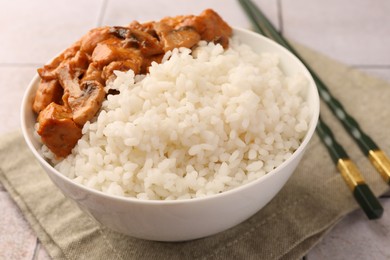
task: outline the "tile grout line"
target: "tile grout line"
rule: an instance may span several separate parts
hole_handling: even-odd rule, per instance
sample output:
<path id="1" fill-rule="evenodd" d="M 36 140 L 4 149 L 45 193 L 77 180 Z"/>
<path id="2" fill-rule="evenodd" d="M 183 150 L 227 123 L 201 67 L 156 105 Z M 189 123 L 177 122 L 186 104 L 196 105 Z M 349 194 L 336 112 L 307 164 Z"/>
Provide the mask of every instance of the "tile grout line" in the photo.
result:
<path id="1" fill-rule="evenodd" d="M 97 27 L 98 27 L 102 26 L 103 20 L 105 14 L 106 8 L 108 4 L 108 0 L 103 0 L 101 5 L 99 11 L 97 22 Z"/>

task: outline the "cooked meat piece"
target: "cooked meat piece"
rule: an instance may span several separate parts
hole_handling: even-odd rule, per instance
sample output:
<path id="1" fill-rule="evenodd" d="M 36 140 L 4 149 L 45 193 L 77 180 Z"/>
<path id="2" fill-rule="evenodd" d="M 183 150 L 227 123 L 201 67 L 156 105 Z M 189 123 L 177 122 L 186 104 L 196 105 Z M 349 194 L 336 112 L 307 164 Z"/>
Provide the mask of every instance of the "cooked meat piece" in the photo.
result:
<path id="1" fill-rule="evenodd" d="M 92 54 L 92 62 L 94 62 L 98 68 L 102 69 L 105 66 L 114 61 L 132 60 L 136 61 L 143 58 L 142 57 L 139 50 L 132 48 L 127 48 L 120 46 L 120 42 L 113 41 L 111 40 L 107 40 L 97 45 Z"/>
<path id="2" fill-rule="evenodd" d="M 145 32 L 149 34 L 158 40 L 158 37 L 153 27 L 155 22 L 150 22 L 142 23 L 142 24 L 136 21 L 134 21 L 130 23 L 128 27 L 131 29 L 139 30 Z"/>
<path id="3" fill-rule="evenodd" d="M 66 105 L 67 103 L 67 99 L 64 99 L 64 96 L 68 97 L 70 92 L 71 93 L 76 92 L 78 91 L 76 90 L 80 88 L 79 83 L 79 79 L 73 74 L 76 74 L 69 65 L 70 64 L 65 64 L 59 68 L 57 72 L 58 79 L 60 83 L 64 89 L 64 93 L 63 100 Z"/>
<path id="4" fill-rule="evenodd" d="M 56 70 L 62 62 L 71 58 L 75 56 L 79 50 L 80 48 L 80 42 L 78 41 L 68 48 L 48 64 L 37 70 L 40 77 L 45 80 L 51 80 L 56 79 Z"/>
<path id="5" fill-rule="evenodd" d="M 61 86 L 58 81 L 59 80 L 54 79 L 54 80 L 47 81 L 45 80 L 41 80 L 36 93 L 33 104 L 33 109 L 37 114 L 41 111 L 45 109 L 45 107 L 49 105 L 50 103 L 54 102 L 58 104 L 61 103 L 61 99 L 63 94 L 63 90 Z"/>
<path id="6" fill-rule="evenodd" d="M 161 63 L 162 59 L 164 56 L 164 54 L 159 54 L 161 55 L 156 55 L 144 58 L 143 61 L 141 68 L 141 74 L 145 74 L 149 72 L 149 68 L 153 62 Z"/>
<path id="7" fill-rule="evenodd" d="M 96 80 L 92 81 L 82 81 L 80 84 L 80 80 L 76 77 L 72 77 L 73 72 L 71 68 L 67 65 L 68 66 L 62 66 L 58 71 L 58 77 L 60 82 L 64 89 L 63 101 L 65 105 L 69 106 L 71 110 L 73 115 L 73 119 L 75 123 L 81 126 L 85 124 L 89 120 L 93 118 L 100 108 L 105 96 L 104 86 Z"/>
<path id="8" fill-rule="evenodd" d="M 123 47 L 128 48 L 132 48 L 139 49 L 142 55 L 147 56 L 151 56 L 163 53 L 164 51 L 158 39 L 154 37 L 150 34 L 141 30 L 133 29 L 126 27 L 112 27 L 111 32 L 118 37 L 123 39 Z"/>
<path id="9" fill-rule="evenodd" d="M 98 43 L 114 37 L 110 31 L 110 27 L 100 27 L 91 30 L 84 36 L 80 39 L 81 44 L 81 48 L 80 49 L 85 52 L 89 55 L 91 55 Z"/>
<path id="10" fill-rule="evenodd" d="M 105 80 L 102 77 L 102 70 L 98 69 L 95 63 L 90 63 L 84 75 L 81 80 L 81 81 L 85 81 L 94 80 L 104 85 L 105 84 Z"/>
<path id="11" fill-rule="evenodd" d="M 138 61 L 130 60 L 127 60 L 123 61 L 114 61 L 112 62 L 108 65 L 104 67 L 102 74 L 102 78 L 107 82 L 111 76 L 116 76 L 113 74 L 114 70 L 124 71 L 133 70 L 135 74 L 139 74 L 139 73 L 141 69 L 141 64 L 140 60 Z"/>
<path id="12" fill-rule="evenodd" d="M 160 20 L 159 22 L 167 25 L 172 28 L 176 29 L 180 28 L 187 19 L 192 19 L 197 16 L 191 15 L 178 15 L 180 16 L 170 17 L 166 17 Z"/>
<path id="13" fill-rule="evenodd" d="M 44 110 L 42 110 L 38 117 L 39 127 L 37 131 L 40 136 L 42 141 L 58 158 L 65 157 L 71 153 L 71 151 L 81 137 L 82 133 L 81 129 L 72 119 L 72 115 L 71 111 L 64 106 L 59 105 L 54 103 L 50 103 Z"/>
<path id="14" fill-rule="evenodd" d="M 180 26 L 191 26 L 195 28 L 197 32 L 199 32 L 202 40 L 208 41 L 212 41 L 216 43 L 220 43 L 224 48 L 227 48 L 229 43 L 229 38 L 232 34 L 232 29 L 214 10 L 208 9 L 204 11 L 198 16 L 195 16 L 184 19 Z"/>
<path id="15" fill-rule="evenodd" d="M 216 43 L 220 43 L 224 48 L 227 48 L 229 43 L 229 38 L 232 34 L 232 28 L 226 23 L 222 19 L 217 13 L 210 9 L 207 9 L 198 16 L 188 15 L 190 16 L 184 16 L 168 17 L 163 19 L 159 22 L 154 23 L 153 26 L 164 46 L 164 51 L 170 50 L 176 47 L 185 47 L 190 48 L 194 46 L 199 40 L 212 41 Z"/>
<path id="16" fill-rule="evenodd" d="M 57 74 L 61 67 L 67 66 L 71 69 L 72 73 L 72 77 L 77 78 L 79 78 L 83 76 L 87 70 L 89 66 L 89 59 L 86 53 L 82 51 L 78 51 L 75 56 L 69 59 L 64 61 L 57 69 Z"/>
<path id="17" fill-rule="evenodd" d="M 158 35 L 163 46 L 165 52 L 177 48 L 182 47 L 191 48 L 198 43 L 201 38 L 199 33 L 192 27 L 188 26 L 184 26 L 177 29 L 175 29 L 167 24 L 160 22 L 154 23 L 154 28 Z"/>

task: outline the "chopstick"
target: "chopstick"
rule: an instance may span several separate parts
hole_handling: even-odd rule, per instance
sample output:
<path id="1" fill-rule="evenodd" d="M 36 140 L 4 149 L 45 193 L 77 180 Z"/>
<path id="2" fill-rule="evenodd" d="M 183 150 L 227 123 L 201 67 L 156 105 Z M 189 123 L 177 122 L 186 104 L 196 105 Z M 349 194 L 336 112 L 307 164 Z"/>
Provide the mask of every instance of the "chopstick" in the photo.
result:
<path id="1" fill-rule="evenodd" d="M 333 133 L 320 116 L 316 130 L 321 140 L 325 145 L 333 161 L 336 165 L 346 183 L 351 190 L 355 199 L 369 219 L 376 219 L 381 217 L 383 213 L 383 208 L 378 200 L 364 180 L 358 169 L 349 157 L 346 152 L 336 140 Z M 370 138 L 362 132 L 356 121 L 345 112 L 342 106 L 330 93 L 328 89 L 304 61 L 300 57 L 284 38 L 280 35 L 268 20 L 256 6 L 249 0 L 238 0 L 247 13 L 253 24 L 258 32 L 273 39 L 288 49 L 302 61 L 312 75 L 319 90 L 320 95 L 331 108 L 341 110 L 345 117 L 337 117 L 340 119 L 345 119 L 349 123 L 345 125 L 349 127 L 353 123 L 355 129 L 360 133 L 363 138 L 354 138 L 357 139 L 363 139 L 361 143 L 370 144 L 369 148 L 374 147 Z M 376 156 L 379 160 L 383 162 L 383 152 L 379 152 L 380 156 Z M 382 176 L 390 176 L 390 170 L 386 175 L 386 171 L 382 171 Z M 359 144 L 366 148 L 367 145 Z"/>
<path id="2" fill-rule="evenodd" d="M 384 210 L 377 197 L 373 194 L 371 190 L 364 180 L 356 165 L 355 165 L 341 145 L 336 141 L 333 134 L 328 126 L 322 121 L 321 117 L 320 117 L 317 125 L 316 130 L 321 140 L 325 145 L 333 160 L 341 174 L 344 180 L 352 192 L 355 199 L 360 206 L 363 210 L 369 219 L 377 219 L 381 217 Z"/>
<path id="3" fill-rule="evenodd" d="M 301 60 L 301 61 L 307 68 L 311 74 L 317 86 L 321 98 L 326 103 L 333 113 L 339 120 L 348 133 L 355 141 L 365 156 L 369 158 L 370 161 L 382 177 L 385 182 L 390 185 L 390 159 L 378 146 L 360 127 L 356 120 L 347 112 L 343 106 L 331 93 L 325 84 L 300 56 L 282 35 L 277 32 L 277 31 L 256 5 L 249 0 L 238 0 L 249 15 L 249 16 L 256 28 L 261 34 L 266 35 L 285 47 Z"/>

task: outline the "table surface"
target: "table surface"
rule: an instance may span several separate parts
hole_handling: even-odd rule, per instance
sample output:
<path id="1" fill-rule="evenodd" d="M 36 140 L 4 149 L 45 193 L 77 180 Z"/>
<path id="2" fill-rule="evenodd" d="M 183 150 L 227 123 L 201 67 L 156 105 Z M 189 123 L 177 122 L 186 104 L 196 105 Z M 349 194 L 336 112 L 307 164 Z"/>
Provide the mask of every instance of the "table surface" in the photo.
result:
<path id="1" fill-rule="evenodd" d="M 125 0 L 78 0 L 58 1 L 38 0 L 34 1 L 24 0 L 7 1 L 0 0 L 2 7 L 0 11 L 0 87 L 1 91 L 0 102 L 1 134 L 20 128 L 19 120 L 20 104 L 24 90 L 38 68 L 85 33 L 92 28 L 103 25 L 122 25 L 134 20 L 142 21 L 159 19 L 165 16 L 172 16 L 184 14 L 197 14 L 207 8 L 213 8 L 232 26 L 250 28 L 250 23 L 236 0 L 188 0 L 184 1 L 160 0 L 129 1 Z M 353 67 L 390 82 L 390 2 L 386 0 L 357 0 L 353 1 L 345 0 L 280 0 L 276 1 L 258 0 L 256 2 L 281 32 L 287 37 Z M 308 253 L 305 259 L 390 259 L 390 248 L 387 244 L 390 239 L 390 198 L 381 198 L 386 211 L 381 220 L 368 221 L 362 212 L 358 210 L 345 217 L 323 240 Z M 4 188 L 0 183 L 0 206 L 2 214 L 0 221 L 0 259 L 51 259 Z"/>

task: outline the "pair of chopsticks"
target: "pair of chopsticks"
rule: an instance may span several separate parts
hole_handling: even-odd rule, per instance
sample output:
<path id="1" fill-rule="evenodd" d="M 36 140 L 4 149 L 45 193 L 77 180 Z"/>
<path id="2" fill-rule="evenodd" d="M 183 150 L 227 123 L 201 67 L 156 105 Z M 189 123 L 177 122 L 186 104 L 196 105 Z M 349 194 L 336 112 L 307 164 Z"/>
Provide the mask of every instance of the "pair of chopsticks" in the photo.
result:
<path id="1" fill-rule="evenodd" d="M 295 55 L 304 64 L 311 74 L 317 86 L 320 96 L 343 126 L 352 137 L 365 155 L 379 172 L 386 183 L 390 184 L 390 160 L 386 155 L 375 143 L 360 127 L 356 120 L 350 115 L 345 110 L 341 103 L 331 94 L 329 90 L 323 82 L 294 49 L 274 27 L 258 7 L 249 0 L 239 0 L 240 3 L 258 32 L 274 40 L 283 46 Z M 355 165 L 341 145 L 338 143 L 330 129 L 320 117 L 316 129 L 317 133 L 322 141 L 325 145 L 333 161 L 336 165 L 346 183 L 351 190 L 355 199 L 369 219 L 376 219 L 381 217 L 383 213 L 383 208 L 378 200 L 364 180 L 356 165 Z"/>

